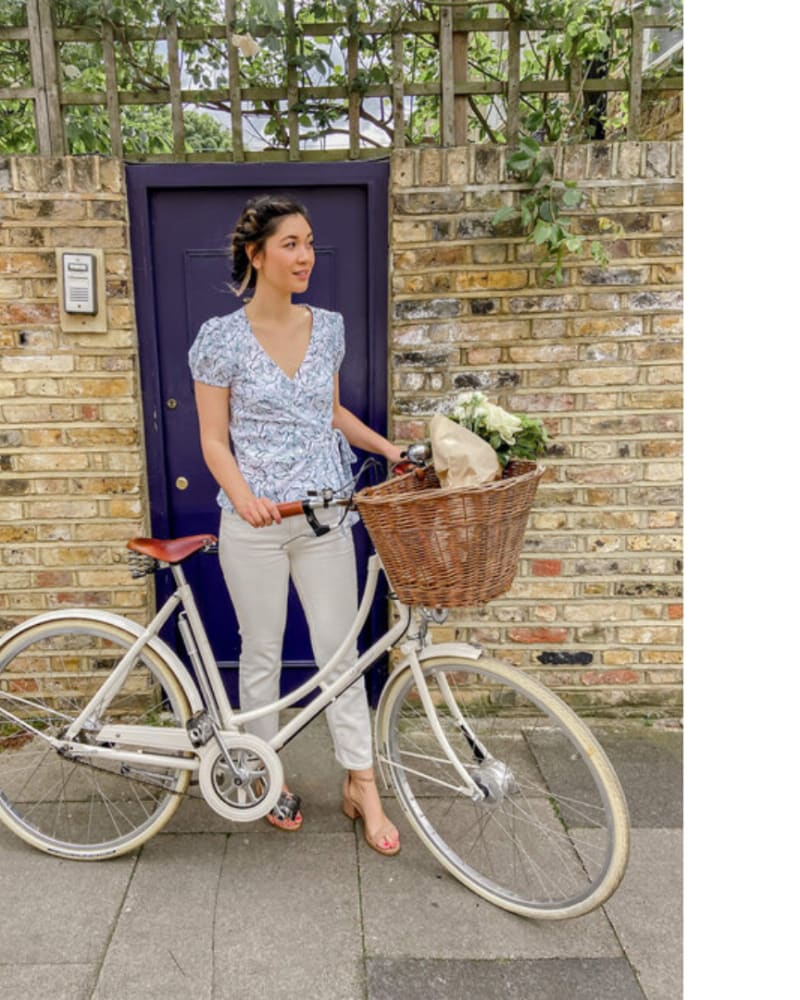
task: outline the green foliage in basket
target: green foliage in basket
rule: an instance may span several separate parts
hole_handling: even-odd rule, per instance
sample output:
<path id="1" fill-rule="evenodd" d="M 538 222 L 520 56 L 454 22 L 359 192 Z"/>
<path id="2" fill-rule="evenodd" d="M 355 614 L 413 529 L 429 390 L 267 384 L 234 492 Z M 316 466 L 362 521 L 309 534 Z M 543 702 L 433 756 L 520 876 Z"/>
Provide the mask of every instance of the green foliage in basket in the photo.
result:
<path id="1" fill-rule="evenodd" d="M 513 459 L 534 460 L 545 453 L 549 441 L 542 422 L 525 414 L 512 414 L 496 404 L 491 403 L 483 393 L 475 391 L 461 393 L 457 396 L 446 414 L 449 418 L 465 427 L 485 440 L 493 447 L 503 468 Z"/>

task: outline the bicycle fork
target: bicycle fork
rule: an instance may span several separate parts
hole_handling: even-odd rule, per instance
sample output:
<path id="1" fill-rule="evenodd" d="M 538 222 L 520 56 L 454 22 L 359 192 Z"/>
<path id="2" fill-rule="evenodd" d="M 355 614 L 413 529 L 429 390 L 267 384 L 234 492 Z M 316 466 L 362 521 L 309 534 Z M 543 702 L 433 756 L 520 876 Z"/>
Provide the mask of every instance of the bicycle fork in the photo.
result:
<path id="1" fill-rule="evenodd" d="M 463 783 L 457 790 L 474 802 L 481 802 L 491 797 L 490 790 L 464 767 L 451 745 L 442 727 L 424 677 L 423 670 L 415 645 L 410 641 L 400 646 L 412 674 L 427 718 L 437 742 Z M 437 678 L 437 685 L 448 709 L 471 751 L 477 764 L 491 766 L 493 759 L 464 718 L 459 708 L 445 677 L 439 674 Z M 443 645 L 431 650 L 428 656 L 446 654 L 447 648 Z M 474 647 L 467 647 L 469 657 L 477 659 L 481 652 Z M 458 654 L 463 656 L 465 651 L 459 644 Z"/>

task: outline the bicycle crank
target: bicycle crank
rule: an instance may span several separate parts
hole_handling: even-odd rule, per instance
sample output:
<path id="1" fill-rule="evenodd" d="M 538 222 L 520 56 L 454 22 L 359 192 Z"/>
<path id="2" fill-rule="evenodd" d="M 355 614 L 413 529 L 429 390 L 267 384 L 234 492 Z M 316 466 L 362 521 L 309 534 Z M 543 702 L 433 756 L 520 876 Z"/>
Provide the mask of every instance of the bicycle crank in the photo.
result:
<path id="1" fill-rule="evenodd" d="M 224 749 L 213 739 L 201 749 L 198 781 L 200 792 L 210 808 L 227 819 L 237 822 L 249 822 L 263 817 L 274 807 L 280 794 L 283 781 L 283 767 L 277 753 L 262 740 L 250 734 L 231 734 L 219 733 L 220 738 L 224 741 Z"/>

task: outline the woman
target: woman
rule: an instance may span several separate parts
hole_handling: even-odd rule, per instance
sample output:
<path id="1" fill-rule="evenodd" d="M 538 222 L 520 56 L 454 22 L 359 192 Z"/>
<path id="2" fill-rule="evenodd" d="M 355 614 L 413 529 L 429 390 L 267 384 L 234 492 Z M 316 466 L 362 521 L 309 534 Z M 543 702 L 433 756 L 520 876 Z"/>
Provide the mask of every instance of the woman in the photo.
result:
<path id="1" fill-rule="evenodd" d="M 342 486 L 350 481 L 351 445 L 376 453 L 393 463 L 400 460 L 400 449 L 365 424 L 339 402 L 338 371 L 345 351 L 342 315 L 292 302 L 292 295 L 306 291 L 314 264 L 313 232 L 304 206 L 288 200 L 262 196 L 247 205 L 232 236 L 232 274 L 240 294 L 253 290 L 243 309 L 204 322 L 190 351 L 204 460 L 220 487 L 220 562 L 237 617 L 242 643 L 240 666 L 240 704 L 245 710 L 277 700 L 289 576 L 294 582 L 307 619 L 316 663 L 321 667 L 337 649 L 355 615 L 357 603 L 356 569 L 350 522 L 317 538 L 297 519 L 282 521 L 276 504 L 304 497 L 309 488 Z M 399 852 L 399 834 L 383 811 L 373 772 L 369 713 L 363 677 L 325 710 L 337 759 L 347 771 L 343 791 L 343 811 L 352 818 L 362 816 L 367 844 L 383 855 Z M 298 798 L 285 788 L 268 821 L 282 830 L 297 830 L 302 822 Z M 267 741 L 278 731 L 275 715 L 253 722 L 250 730 Z M 357 658 L 355 643 L 339 667 L 345 671 Z M 339 518 L 332 509 L 318 517 L 333 525 Z"/>

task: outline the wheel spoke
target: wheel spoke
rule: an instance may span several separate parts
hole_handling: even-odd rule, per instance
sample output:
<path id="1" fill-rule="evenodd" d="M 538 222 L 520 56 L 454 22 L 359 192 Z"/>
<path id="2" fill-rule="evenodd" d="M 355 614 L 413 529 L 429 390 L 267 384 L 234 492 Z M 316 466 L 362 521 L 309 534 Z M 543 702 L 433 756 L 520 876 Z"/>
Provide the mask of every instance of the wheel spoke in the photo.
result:
<path id="1" fill-rule="evenodd" d="M 490 901 L 520 914 L 550 917 L 576 915 L 600 904 L 615 888 L 624 872 L 628 839 L 627 814 L 621 789 L 597 742 L 585 726 L 555 695 L 514 669 L 494 661 L 441 661 L 423 663 L 423 673 L 443 731 L 460 761 L 484 793 L 483 801 L 465 797 L 451 760 L 446 758 L 431 728 L 410 669 L 397 677 L 383 700 L 378 721 L 381 744 L 398 797 L 416 831 L 456 877 Z"/>
<path id="2" fill-rule="evenodd" d="M 0 697 L 4 706 L 0 718 L 0 817 L 14 832 L 50 853 L 68 857 L 93 857 L 124 852 L 135 847 L 164 824 L 177 806 L 189 780 L 188 770 L 152 768 L 153 777 L 173 780 L 170 788 L 148 781 L 147 763 L 130 768 L 86 754 L 71 760 L 59 754 L 49 739 L 56 738 L 78 717 L 134 640 L 128 632 L 106 623 L 78 617 L 30 623 L 30 627 L 0 648 Z M 114 723 L 184 726 L 189 711 L 182 690 L 158 654 L 146 646 L 128 671 L 106 708 L 77 734 L 76 741 L 92 746 L 98 727 Z M 9 694 L 15 684 L 24 694 Z"/>

